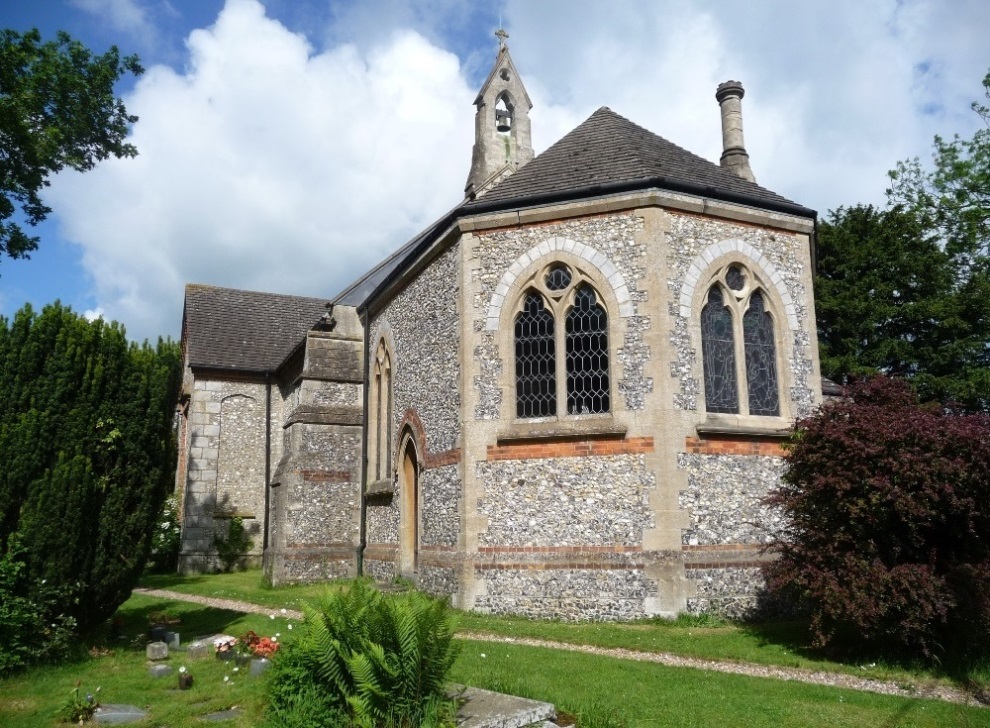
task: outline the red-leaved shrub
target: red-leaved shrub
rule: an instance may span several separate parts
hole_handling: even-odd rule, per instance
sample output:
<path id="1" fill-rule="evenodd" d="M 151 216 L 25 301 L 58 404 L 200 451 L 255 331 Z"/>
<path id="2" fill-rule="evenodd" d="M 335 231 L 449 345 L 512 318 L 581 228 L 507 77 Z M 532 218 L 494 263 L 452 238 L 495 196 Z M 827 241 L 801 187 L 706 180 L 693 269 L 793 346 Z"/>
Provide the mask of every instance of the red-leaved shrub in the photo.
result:
<path id="1" fill-rule="evenodd" d="M 796 594 L 810 610 L 814 637 L 818 646 L 859 645 L 935 657 L 943 651 L 985 643 L 990 632 L 990 417 L 984 414 L 962 414 L 941 405 L 921 405 L 906 382 L 879 377 L 849 386 L 846 398 L 799 422 L 781 487 L 767 499 L 785 513 L 788 527 L 773 547 L 781 556 L 766 572 L 772 592 Z"/>

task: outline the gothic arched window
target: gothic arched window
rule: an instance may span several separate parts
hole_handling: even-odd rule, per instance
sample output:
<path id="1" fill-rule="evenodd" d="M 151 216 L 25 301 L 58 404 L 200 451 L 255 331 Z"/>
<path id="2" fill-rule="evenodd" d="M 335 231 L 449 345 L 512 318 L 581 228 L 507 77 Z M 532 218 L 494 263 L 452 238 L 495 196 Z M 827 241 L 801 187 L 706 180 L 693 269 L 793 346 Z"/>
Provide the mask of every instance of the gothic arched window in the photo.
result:
<path id="1" fill-rule="evenodd" d="M 377 347 L 373 366 L 371 400 L 370 406 L 372 425 L 369 429 L 369 454 L 374 480 L 390 479 L 392 460 L 392 369 L 391 358 L 383 338 Z"/>
<path id="2" fill-rule="evenodd" d="M 738 264 L 732 264 L 721 271 L 709 289 L 701 314 L 702 353 L 706 406 L 707 412 L 773 416 L 780 415 L 780 403 L 776 349 L 773 318 L 767 310 L 766 298 L 752 273 Z"/>
<path id="3" fill-rule="evenodd" d="M 564 264 L 554 263 L 536 275 L 523 295 L 514 325 L 516 412 L 518 418 L 557 417 L 557 401 L 565 401 L 568 415 L 608 413 L 610 409 L 608 315 L 597 293 L 586 276 Z"/>

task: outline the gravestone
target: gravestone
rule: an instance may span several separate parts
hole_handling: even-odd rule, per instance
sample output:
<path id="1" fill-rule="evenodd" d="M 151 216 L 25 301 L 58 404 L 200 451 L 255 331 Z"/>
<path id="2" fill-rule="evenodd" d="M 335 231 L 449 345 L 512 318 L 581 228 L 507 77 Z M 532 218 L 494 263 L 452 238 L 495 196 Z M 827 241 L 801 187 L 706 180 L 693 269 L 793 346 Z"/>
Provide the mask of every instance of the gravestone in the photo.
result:
<path id="1" fill-rule="evenodd" d="M 164 642 L 150 642 L 146 647 L 146 655 L 149 660 L 158 660 L 167 659 L 169 654 L 168 645 Z"/>
<path id="2" fill-rule="evenodd" d="M 207 658 L 213 646 L 202 641 L 196 641 L 188 644 L 186 651 L 186 657 L 191 660 Z"/>
<path id="3" fill-rule="evenodd" d="M 180 634 L 177 632 L 167 631 L 164 636 L 164 640 L 170 649 L 178 649 L 180 645 Z"/>
<path id="4" fill-rule="evenodd" d="M 250 676 L 261 676 L 270 666 L 270 660 L 263 658 L 251 659 L 250 672 Z"/>
<path id="5" fill-rule="evenodd" d="M 123 704 L 105 704 L 96 709 L 93 718 L 94 722 L 102 724 L 119 724 L 134 723 L 139 721 L 146 717 L 147 713 L 136 706 Z"/>
<path id="6" fill-rule="evenodd" d="M 150 639 L 154 642 L 165 641 L 166 631 L 165 627 L 161 626 L 153 626 L 150 630 Z"/>
<path id="7" fill-rule="evenodd" d="M 153 677 L 158 678 L 165 677 L 172 674 L 173 670 L 170 666 L 162 664 L 156 664 L 149 667 L 149 674 Z"/>

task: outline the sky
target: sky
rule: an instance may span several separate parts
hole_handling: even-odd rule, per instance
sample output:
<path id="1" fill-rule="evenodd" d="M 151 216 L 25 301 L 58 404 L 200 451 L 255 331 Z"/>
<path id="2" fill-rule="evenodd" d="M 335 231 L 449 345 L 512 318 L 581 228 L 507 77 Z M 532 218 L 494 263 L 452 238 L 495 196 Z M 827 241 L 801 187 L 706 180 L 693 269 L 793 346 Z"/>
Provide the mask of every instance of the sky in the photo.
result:
<path id="1" fill-rule="evenodd" d="M 199 283 L 328 299 L 461 200 L 471 157 L 475 95 L 495 60 L 499 24 L 508 32 L 510 51 L 535 106 L 531 112 L 534 146 L 538 154 L 603 105 L 717 164 L 721 151 L 720 117 L 713 91 L 729 78 L 744 83 L 744 138 L 758 183 L 823 215 L 843 205 L 886 203 L 887 170 L 913 156 L 930 163 L 934 135 L 970 137 L 982 124 L 969 103 L 980 98 L 990 59 L 986 43 L 990 4 L 984 0 L 835 0 L 828 2 L 697 0 L 140 0 L 1 0 L 0 27 L 23 31 L 37 26 L 46 40 L 62 29 L 100 54 L 112 45 L 139 56 L 147 72 L 117 86 L 129 112 L 140 116 L 129 137 L 140 153 L 135 159 L 110 159 L 85 175 L 67 170 L 54 177 L 42 197 L 54 212 L 34 230 L 41 242 L 29 260 L 0 259 L 0 315 L 10 317 L 28 301 L 37 308 L 58 299 L 80 313 L 121 321 L 133 340 L 180 335 L 184 285 Z"/>

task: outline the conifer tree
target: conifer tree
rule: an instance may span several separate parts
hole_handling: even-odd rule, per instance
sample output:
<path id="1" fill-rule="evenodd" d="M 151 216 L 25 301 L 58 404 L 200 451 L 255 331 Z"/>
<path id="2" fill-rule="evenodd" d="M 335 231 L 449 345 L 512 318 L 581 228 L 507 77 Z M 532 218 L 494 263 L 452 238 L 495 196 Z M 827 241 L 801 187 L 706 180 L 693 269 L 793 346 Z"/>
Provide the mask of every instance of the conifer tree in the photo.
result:
<path id="1" fill-rule="evenodd" d="M 73 585 L 77 598 L 70 612 L 83 630 L 107 618 L 128 596 L 141 571 L 149 551 L 154 521 L 172 486 L 175 462 L 172 422 L 182 365 L 178 345 L 159 340 L 157 346 L 129 344 L 121 326 L 99 320 L 90 322 L 57 303 L 36 314 L 29 305 L 16 314 L 12 322 L 0 318 L 0 463 L 0 556 L 16 541 L 24 551 L 30 583 Z"/>

